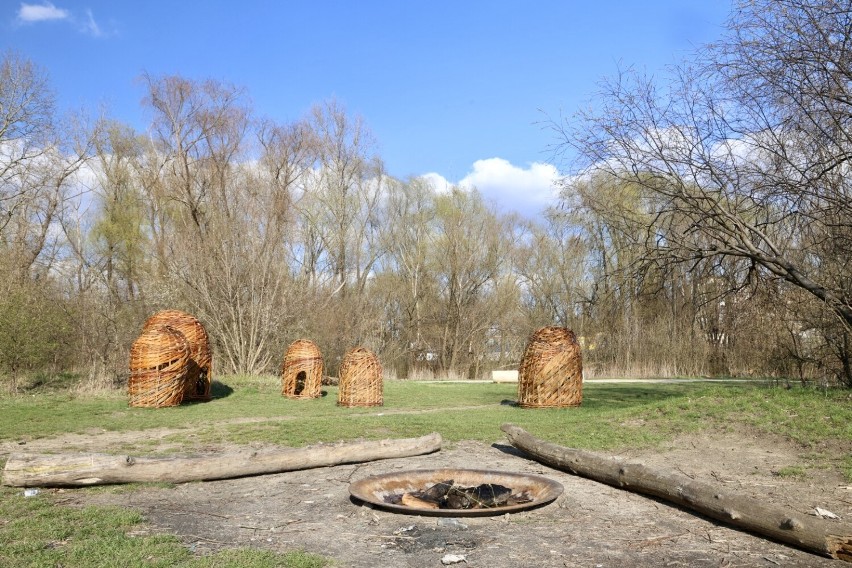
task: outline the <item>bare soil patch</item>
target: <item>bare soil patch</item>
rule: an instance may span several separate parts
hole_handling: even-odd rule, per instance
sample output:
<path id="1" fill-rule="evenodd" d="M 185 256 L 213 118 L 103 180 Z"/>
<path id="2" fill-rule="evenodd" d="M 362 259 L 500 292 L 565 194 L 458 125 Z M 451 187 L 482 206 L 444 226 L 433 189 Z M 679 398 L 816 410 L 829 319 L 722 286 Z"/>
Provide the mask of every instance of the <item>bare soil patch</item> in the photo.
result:
<path id="1" fill-rule="evenodd" d="M 558 471 L 527 459 L 501 440 L 491 445 L 473 442 L 453 444 L 436 454 L 222 481 L 190 483 L 169 487 L 137 486 L 98 490 L 63 490 L 52 495 L 59 502 L 72 505 L 111 504 L 139 509 L 148 521 L 140 533 L 168 532 L 179 536 L 195 553 L 204 554 L 223 548 L 246 546 L 281 551 L 300 549 L 334 558 L 341 567 L 439 567 L 444 554 L 465 555 L 467 567 L 506 568 L 524 566 L 688 566 L 692 567 L 779 566 L 835 566 L 839 563 L 744 533 L 670 505 Z M 786 467 L 806 464 L 806 450 L 781 439 L 731 433 L 680 437 L 660 451 L 628 451 L 620 456 L 661 468 L 675 469 L 686 475 L 775 503 L 807 515 L 817 506 L 841 516 L 845 523 L 852 515 L 852 488 L 835 472 L 810 468 L 802 479 L 776 475 Z M 487 469 L 544 475 L 563 484 L 565 491 L 556 501 L 541 508 L 508 515 L 453 520 L 396 514 L 351 501 L 348 491 L 349 483 L 365 476 L 396 471 L 442 467 Z M 103 448 L 106 441 L 130 443 L 136 435 L 149 440 L 168 431 L 93 435 L 91 443 L 72 437 L 33 441 L 25 448 L 32 451 L 64 451 Z"/>

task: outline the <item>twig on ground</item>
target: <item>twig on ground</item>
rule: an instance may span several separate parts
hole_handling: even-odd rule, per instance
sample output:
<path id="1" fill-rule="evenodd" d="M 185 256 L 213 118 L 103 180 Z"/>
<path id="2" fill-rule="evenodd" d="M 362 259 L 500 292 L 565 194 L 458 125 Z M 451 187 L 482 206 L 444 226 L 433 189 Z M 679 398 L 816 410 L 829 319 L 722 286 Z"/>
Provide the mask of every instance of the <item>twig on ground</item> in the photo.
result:
<path id="1" fill-rule="evenodd" d="M 682 533 L 649 538 L 638 541 L 631 541 L 629 546 L 634 547 L 641 549 L 645 548 L 649 546 L 657 545 L 665 541 L 677 538 L 685 535 L 690 533 L 687 531 Z"/>
<path id="2" fill-rule="evenodd" d="M 232 543 L 228 543 L 195 535 L 187 534 L 187 540 L 198 540 L 222 545 L 224 546 Z"/>
<path id="3" fill-rule="evenodd" d="M 227 515 L 222 515 L 214 513 L 203 511 L 190 510 L 170 508 L 162 508 L 159 510 L 165 511 L 176 514 L 183 515 L 190 515 L 188 514 L 197 515 L 197 514 L 204 515 L 226 519 L 230 519 L 231 517 Z"/>
<path id="4" fill-rule="evenodd" d="M 684 475 L 690 478 L 691 479 L 695 479 L 695 476 L 686 472 L 679 467 L 676 467 L 675 469 Z"/>

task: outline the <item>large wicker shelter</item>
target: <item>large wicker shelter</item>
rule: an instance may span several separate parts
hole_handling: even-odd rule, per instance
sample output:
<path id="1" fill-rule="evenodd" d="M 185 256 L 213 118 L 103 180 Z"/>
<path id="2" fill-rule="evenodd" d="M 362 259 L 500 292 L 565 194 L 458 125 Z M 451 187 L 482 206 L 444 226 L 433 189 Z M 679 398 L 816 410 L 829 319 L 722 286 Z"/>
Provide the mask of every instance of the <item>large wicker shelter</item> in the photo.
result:
<path id="1" fill-rule="evenodd" d="M 340 366 L 339 379 L 338 405 L 350 407 L 363 406 L 383 406 L 383 388 L 382 367 L 378 358 L 374 353 L 364 347 L 357 347 L 350 350 L 345 354 Z"/>
<path id="2" fill-rule="evenodd" d="M 209 337 L 204 327 L 198 319 L 188 313 L 177 310 L 164 310 L 156 313 L 147 319 L 142 330 L 155 326 L 168 325 L 181 332 L 186 338 L 190 346 L 190 355 L 189 368 L 187 372 L 185 398 L 191 400 L 209 400 L 211 396 L 212 366 L 212 355 L 209 343 Z"/>
<path id="3" fill-rule="evenodd" d="M 546 408 L 579 406 L 582 401 L 582 363 L 580 346 L 573 331 L 563 327 L 549 326 L 535 331 L 530 337 L 521 362 L 518 380 L 519 384 L 518 397 L 519 406 L 527 408 Z"/>
<path id="4" fill-rule="evenodd" d="M 170 326 L 159 325 L 146 328 L 132 345 L 130 352 L 130 376 L 128 385 L 129 405 L 135 407 L 164 407 L 180 405 L 184 397 L 186 379 L 190 358 L 190 344 L 181 332 Z"/>
<path id="5" fill-rule="evenodd" d="M 295 399 L 309 399 L 321 397 L 321 388 L 324 364 L 320 349 L 313 341 L 306 339 L 299 339 L 290 344 L 285 354 L 282 369 L 282 395 Z"/>

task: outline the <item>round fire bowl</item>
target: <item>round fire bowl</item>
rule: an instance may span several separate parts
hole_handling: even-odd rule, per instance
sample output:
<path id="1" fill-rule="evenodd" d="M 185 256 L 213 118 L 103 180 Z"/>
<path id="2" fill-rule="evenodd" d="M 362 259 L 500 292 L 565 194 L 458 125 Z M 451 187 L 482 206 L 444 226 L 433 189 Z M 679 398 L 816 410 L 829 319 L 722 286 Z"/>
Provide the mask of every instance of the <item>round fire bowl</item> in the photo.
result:
<path id="1" fill-rule="evenodd" d="M 437 516 L 464 517 L 499 515 L 538 507 L 553 501 L 564 491 L 562 485 L 543 476 L 495 471 L 463 469 L 435 469 L 433 470 L 413 470 L 372 476 L 353 482 L 349 489 L 351 495 L 356 499 L 386 510 L 406 514 Z M 425 491 L 438 483 L 452 479 L 455 486 L 473 487 L 485 484 L 493 484 L 510 488 L 512 497 L 522 498 L 525 502 L 482 508 L 432 508 L 413 506 L 395 503 L 404 494 Z"/>

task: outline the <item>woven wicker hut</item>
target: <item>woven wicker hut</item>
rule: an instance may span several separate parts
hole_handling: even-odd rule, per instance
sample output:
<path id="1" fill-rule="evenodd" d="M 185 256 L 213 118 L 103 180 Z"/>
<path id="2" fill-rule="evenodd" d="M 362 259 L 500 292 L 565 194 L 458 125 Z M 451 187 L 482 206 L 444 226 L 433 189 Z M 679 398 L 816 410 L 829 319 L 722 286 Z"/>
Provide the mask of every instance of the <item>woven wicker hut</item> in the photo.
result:
<path id="1" fill-rule="evenodd" d="M 299 339 L 290 344 L 285 354 L 282 369 L 282 395 L 294 399 L 309 399 L 321 397 L 321 387 L 324 365 L 323 359 L 319 348 L 314 342 L 307 339 Z"/>
<path id="2" fill-rule="evenodd" d="M 383 406 L 383 390 L 382 367 L 378 358 L 375 354 L 366 348 L 356 347 L 346 353 L 340 366 L 339 381 L 338 405 L 350 407 L 361 406 Z"/>
<path id="3" fill-rule="evenodd" d="M 128 385 L 129 405 L 133 407 L 152 407 L 156 408 L 179 405 L 184 398 L 186 377 L 189 369 L 190 353 L 190 344 L 181 332 L 170 326 L 159 325 L 146 328 L 133 344 L 130 351 L 130 376 Z"/>
<path id="4" fill-rule="evenodd" d="M 163 310 L 152 315 L 144 324 L 143 330 L 156 326 L 167 325 L 181 332 L 186 338 L 190 346 L 190 354 L 189 369 L 187 373 L 185 398 L 189 400 L 210 400 L 211 396 L 212 364 L 212 355 L 209 343 L 209 337 L 204 327 L 197 318 L 185 312 L 177 310 Z"/>
<path id="5" fill-rule="evenodd" d="M 522 359 L 519 371 L 518 405 L 525 408 L 546 408 L 579 406 L 582 401 L 582 363 L 580 347 L 574 332 L 564 327 L 548 326 L 535 331 L 530 337 Z"/>

